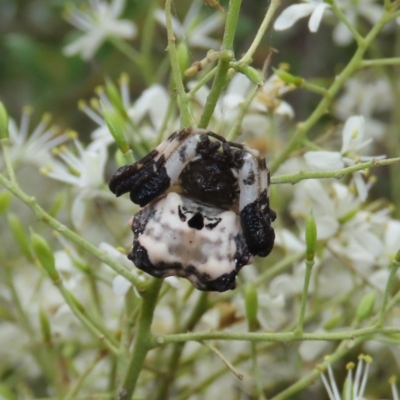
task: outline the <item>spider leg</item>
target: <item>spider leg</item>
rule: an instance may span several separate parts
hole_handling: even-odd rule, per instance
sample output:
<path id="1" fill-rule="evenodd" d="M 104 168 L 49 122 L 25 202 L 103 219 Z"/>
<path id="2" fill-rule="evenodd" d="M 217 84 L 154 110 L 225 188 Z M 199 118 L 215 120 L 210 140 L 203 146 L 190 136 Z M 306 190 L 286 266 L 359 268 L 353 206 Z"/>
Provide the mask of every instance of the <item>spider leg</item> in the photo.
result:
<path id="1" fill-rule="evenodd" d="M 242 228 L 249 250 L 253 255 L 264 257 L 268 255 L 273 247 L 275 235 L 271 223 L 275 218 L 277 214 L 269 208 L 269 192 L 270 176 L 265 161 L 265 157 L 260 157 L 257 151 L 248 148 L 243 146 L 241 166 L 239 169 L 239 186 L 240 190 L 239 203 L 239 209 Z"/>
<path id="2" fill-rule="evenodd" d="M 188 163 L 204 148 L 208 146 L 209 140 L 206 131 L 188 128 L 180 131 L 176 131 L 168 138 L 142 159 L 133 164 L 121 167 L 117 171 L 110 180 L 109 185 L 110 190 L 118 196 L 130 191 L 130 197 L 133 202 L 143 207 L 162 194 L 177 181 L 181 172 Z"/>

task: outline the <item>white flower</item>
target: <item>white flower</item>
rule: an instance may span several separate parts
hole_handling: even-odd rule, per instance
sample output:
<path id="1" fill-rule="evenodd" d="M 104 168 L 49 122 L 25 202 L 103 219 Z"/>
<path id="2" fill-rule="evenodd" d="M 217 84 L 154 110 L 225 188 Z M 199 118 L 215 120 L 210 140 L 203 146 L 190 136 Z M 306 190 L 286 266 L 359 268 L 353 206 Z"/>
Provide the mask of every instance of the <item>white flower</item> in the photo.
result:
<path id="1" fill-rule="evenodd" d="M 286 30 L 292 26 L 300 19 L 305 17 L 310 16 L 308 27 L 311 32 L 317 32 L 324 13 L 326 9 L 330 7 L 328 4 L 321 0 L 304 0 L 304 2 L 300 4 L 295 4 L 288 7 L 282 12 L 276 20 L 274 24 L 274 29 L 278 31 Z"/>
<path id="2" fill-rule="evenodd" d="M 194 1 L 191 6 L 182 24 L 177 19 L 172 17 L 172 22 L 174 33 L 179 40 L 184 39 L 188 46 L 210 49 L 218 49 L 220 46 L 220 42 L 209 37 L 210 34 L 221 27 L 223 23 L 222 13 L 215 13 L 207 19 L 202 20 L 200 12 L 202 2 Z M 165 11 L 158 9 L 155 13 L 155 19 L 166 27 L 166 20 Z"/>
<path id="3" fill-rule="evenodd" d="M 359 156 L 357 153 L 372 142 L 372 138 L 364 140 L 365 132 L 365 119 L 361 116 L 353 116 L 347 119 L 342 132 L 342 147 L 340 152 L 316 151 L 306 152 L 304 156 L 306 163 L 312 168 L 317 170 L 328 171 L 334 169 L 340 169 L 344 167 L 353 165 L 358 161 L 368 161 L 374 158 L 383 158 L 386 156 Z M 353 179 L 358 191 L 361 200 L 363 201 L 367 198 L 369 186 L 364 181 L 361 170 L 353 173 Z"/>
<path id="4" fill-rule="evenodd" d="M 119 37 L 123 39 L 130 39 L 136 36 L 136 27 L 134 23 L 128 20 L 118 20 L 123 11 L 125 4 L 125 0 L 111 0 L 111 4 L 104 0 L 89 0 L 90 6 L 85 9 L 79 9 L 74 6 L 67 10 L 66 20 L 78 29 L 85 33 L 78 39 L 64 48 L 64 53 L 69 56 L 77 54 L 81 54 L 82 58 L 85 60 L 92 58 L 100 46 L 107 38 L 114 37 Z"/>
<path id="5" fill-rule="evenodd" d="M 10 153 L 13 163 L 19 163 L 32 164 L 39 167 L 43 166 L 52 159 L 50 151 L 53 147 L 61 144 L 72 138 L 74 135 L 69 133 L 57 134 L 57 130 L 49 125 L 51 119 L 49 114 L 45 114 L 35 129 L 29 135 L 29 128 L 31 116 L 31 109 L 26 106 L 23 110 L 19 127 L 11 118 L 9 124 L 9 132 L 11 143 Z"/>
<path id="6" fill-rule="evenodd" d="M 54 162 L 42 169 L 42 172 L 49 177 L 72 185 L 79 189 L 72 205 L 72 219 L 76 227 L 81 228 L 83 223 L 85 212 L 85 201 L 98 196 L 109 198 L 113 198 L 109 192 L 100 189 L 104 183 L 104 170 L 107 159 L 107 150 L 103 143 L 99 141 L 94 141 L 85 149 L 78 140 L 74 140 L 75 146 L 78 153 L 77 155 L 66 147 L 58 148 L 56 153 L 63 162 Z"/>

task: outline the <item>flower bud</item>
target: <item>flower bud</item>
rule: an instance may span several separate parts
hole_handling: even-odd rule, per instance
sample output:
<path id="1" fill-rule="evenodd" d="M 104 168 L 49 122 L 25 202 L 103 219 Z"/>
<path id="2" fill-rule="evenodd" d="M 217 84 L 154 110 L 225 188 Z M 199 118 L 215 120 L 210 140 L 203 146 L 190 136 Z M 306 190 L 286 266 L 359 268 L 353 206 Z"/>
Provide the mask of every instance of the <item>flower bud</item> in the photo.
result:
<path id="1" fill-rule="evenodd" d="M 8 222 L 12 233 L 14 237 L 22 252 L 27 259 L 32 260 L 32 254 L 30 248 L 29 240 L 25 232 L 25 228 L 19 219 L 16 215 L 12 213 L 8 213 L 7 218 L 8 216 Z"/>
<path id="2" fill-rule="evenodd" d="M 118 89 L 111 80 L 107 79 L 106 81 L 105 90 L 109 100 L 114 108 L 119 111 L 122 115 L 126 116 L 126 111 L 124 107 L 120 92 Z"/>
<path id="3" fill-rule="evenodd" d="M 0 214 L 6 211 L 11 203 L 12 197 L 11 193 L 8 191 L 4 191 L 0 192 Z"/>
<path id="4" fill-rule="evenodd" d="M 48 344 L 51 344 L 51 329 L 49 320 L 46 314 L 43 309 L 39 309 L 39 320 L 44 342 Z"/>
<path id="5" fill-rule="evenodd" d="M 187 46 L 185 42 L 181 41 L 177 47 L 177 56 L 180 70 L 182 75 L 184 74 L 184 71 L 186 71 L 189 65 L 189 55 Z"/>
<path id="6" fill-rule="evenodd" d="M 106 123 L 110 132 L 114 138 L 118 146 L 122 153 L 126 153 L 129 149 L 129 146 L 125 139 L 124 129 L 125 127 L 125 123 L 122 117 L 114 110 L 104 109 L 103 112 Z"/>
<path id="7" fill-rule="evenodd" d="M 312 261 L 314 260 L 317 235 L 316 225 L 315 220 L 312 214 L 312 212 L 308 217 L 306 223 L 305 237 L 306 245 L 306 260 L 308 261 Z"/>
<path id="8" fill-rule="evenodd" d="M 323 327 L 326 331 L 329 331 L 337 327 L 342 320 L 342 315 L 340 315 L 339 313 L 335 315 L 327 321 L 325 323 Z"/>
<path id="9" fill-rule="evenodd" d="M 62 207 L 66 198 L 65 193 L 62 192 L 57 195 L 55 200 L 51 206 L 51 207 L 48 213 L 53 217 L 55 217 L 58 213 Z"/>
<path id="10" fill-rule="evenodd" d="M 294 85 L 294 86 L 298 87 L 302 86 L 304 80 L 300 77 L 296 76 L 293 75 L 288 72 L 281 69 L 273 69 L 275 74 L 284 82 L 290 85 Z"/>
<path id="11" fill-rule="evenodd" d="M 244 66 L 246 67 L 240 67 L 239 70 L 242 73 L 250 80 L 255 84 L 257 85 L 261 85 L 263 84 L 263 80 L 261 74 L 258 70 L 254 68 L 249 66 Z"/>
<path id="12" fill-rule="evenodd" d="M 373 310 L 375 304 L 376 296 L 375 292 L 370 292 L 365 295 L 360 301 L 356 310 L 356 317 L 359 322 L 363 321 L 364 320 L 370 316 Z"/>
<path id="13" fill-rule="evenodd" d="M 258 301 L 258 294 L 255 288 L 252 284 L 247 284 L 245 291 L 245 306 L 247 318 L 248 319 L 249 331 L 253 331 L 257 329 L 257 323 Z"/>
<path id="14" fill-rule="evenodd" d="M 7 139 L 9 138 L 8 119 L 8 114 L 2 102 L 0 102 L 0 139 Z"/>
<path id="15" fill-rule="evenodd" d="M 49 275 L 53 281 L 59 281 L 60 277 L 55 267 L 55 260 L 53 252 L 46 240 L 38 234 L 33 233 L 31 236 L 31 240 L 33 251 L 38 260 L 41 265 Z"/>

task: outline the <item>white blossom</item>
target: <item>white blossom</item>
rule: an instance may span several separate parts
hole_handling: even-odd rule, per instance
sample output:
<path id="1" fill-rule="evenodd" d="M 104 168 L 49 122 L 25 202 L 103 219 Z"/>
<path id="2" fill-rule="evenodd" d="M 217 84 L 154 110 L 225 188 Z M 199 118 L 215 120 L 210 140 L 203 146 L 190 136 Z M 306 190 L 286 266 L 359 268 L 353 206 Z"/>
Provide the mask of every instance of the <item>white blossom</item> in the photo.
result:
<path id="1" fill-rule="evenodd" d="M 286 30 L 291 27 L 299 20 L 305 17 L 310 16 L 308 27 L 311 32 L 317 32 L 321 21 L 325 11 L 331 6 L 327 3 L 322 0 L 304 0 L 304 3 L 291 5 L 284 10 L 279 16 L 276 20 L 274 24 L 274 29 L 278 31 Z"/>
<path id="2" fill-rule="evenodd" d="M 10 119 L 9 124 L 9 132 L 11 144 L 10 151 L 12 161 L 16 164 L 22 163 L 27 164 L 31 164 L 40 167 L 45 165 L 52 160 L 50 150 L 54 147 L 59 145 L 76 136 L 72 133 L 67 133 L 59 134 L 56 128 L 50 125 L 51 118 L 49 114 L 45 114 L 37 126 L 33 129 L 32 133 L 29 133 L 29 128 L 32 112 L 31 108 L 26 106 L 23 110 L 19 127 L 14 120 Z"/>
<path id="3" fill-rule="evenodd" d="M 109 198 L 113 198 L 109 192 L 101 190 L 104 180 L 104 170 L 107 159 L 107 150 L 101 141 L 94 141 L 85 148 L 76 138 L 74 142 L 77 154 L 66 147 L 62 147 L 57 149 L 56 153 L 63 162 L 54 162 L 42 169 L 42 172 L 47 176 L 53 179 L 72 185 L 78 189 L 72 205 L 72 218 L 76 227 L 81 228 L 84 221 L 85 211 L 85 202 L 97 196 Z"/>
<path id="4" fill-rule="evenodd" d="M 85 61 L 92 58 L 103 42 L 109 38 L 116 37 L 123 39 L 133 39 L 136 35 L 137 29 L 134 23 L 128 20 L 119 20 L 125 6 L 125 0 L 111 0 L 111 4 L 105 0 L 89 0 L 89 5 L 85 8 L 80 9 L 73 5 L 68 8 L 66 12 L 66 19 L 76 28 L 84 32 L 82 36 L 64 48 L 64 53 L 69 56 L 73 55 L 80 54 Z"/>
<path id="5" fill-rule="evenodd" d="M 372 138 L 364 139 L 365 133 L 365 119 L 361 116 L 353 116 L 347 119 L 342 132 L 342 147 L 340 152 L 316 151 L 309 151 L 304 154 L 305 161 L 310 167 L 317 170 L 328 171 L 334 169 L 340 169 L 344 167 L 353 165 L 359 161 L 368 161 L 374 158 L 383 158 L 386 156 L 360 156 L 358 153 L 372 142 Z M 358 193 L 362 201 L 366 200 L 368 193 L 369 185 L 367 185 L 362 177 L 363 172 L 357 171 L 353 173 L 353 179 L 358 191 Z"/>

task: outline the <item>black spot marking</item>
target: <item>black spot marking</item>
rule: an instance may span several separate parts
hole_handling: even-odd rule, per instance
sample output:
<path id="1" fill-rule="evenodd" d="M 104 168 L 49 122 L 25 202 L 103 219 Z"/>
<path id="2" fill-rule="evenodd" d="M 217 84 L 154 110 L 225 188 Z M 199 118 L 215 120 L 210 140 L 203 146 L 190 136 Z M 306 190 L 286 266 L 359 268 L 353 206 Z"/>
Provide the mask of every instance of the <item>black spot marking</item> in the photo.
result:
<path id="1" fill-rule="evenodd" d="M 182 145 L 179 150 L 179 159 L 183 164 L 186 160 L 186 156 L 187 156 L 186 152 L 187 148 L 187 145 Z"/>
<path id="2" fill-rule="evenodd" d="M 178 213 L 180 220 L 184 222 L 186 221 L 186 217 L 184 213 L 182 211 L 181 206 L 178 206 Z"/>
<path id="3" fill-rule="evenodd" d="M 199 230 L 203 229 L 204 225 L 204 218 L 202 214 L 198 213 L 196 213 L 188 222 L 188 226 L 195 229 Z"/>
<path id="4" fill-rule="evenodd" d="M 254 184 L 255 182 L 255 174 L 253 170 L 250 170 L 249 174 L 248 175 L 243 181 L 244 184 L 249 186 Z"/>
<path id="5" fill-rule="evenodd" d="M 212 222 L 205 225 L 207 229 L 211 230 L 215 228 L 220 223 L 222 219 L 220 218 L 215 218 L 215 222 Z"/>
<path id="6" fill-rule="evenodd" d="M 193 134 L 193 130 L 191 128 L 187 128 L 182 130 L 176 133 L 178 134 L 174 137 L 175 140 L 175 138 L 180 141 L 183 141 L 188 137 Z"/>

